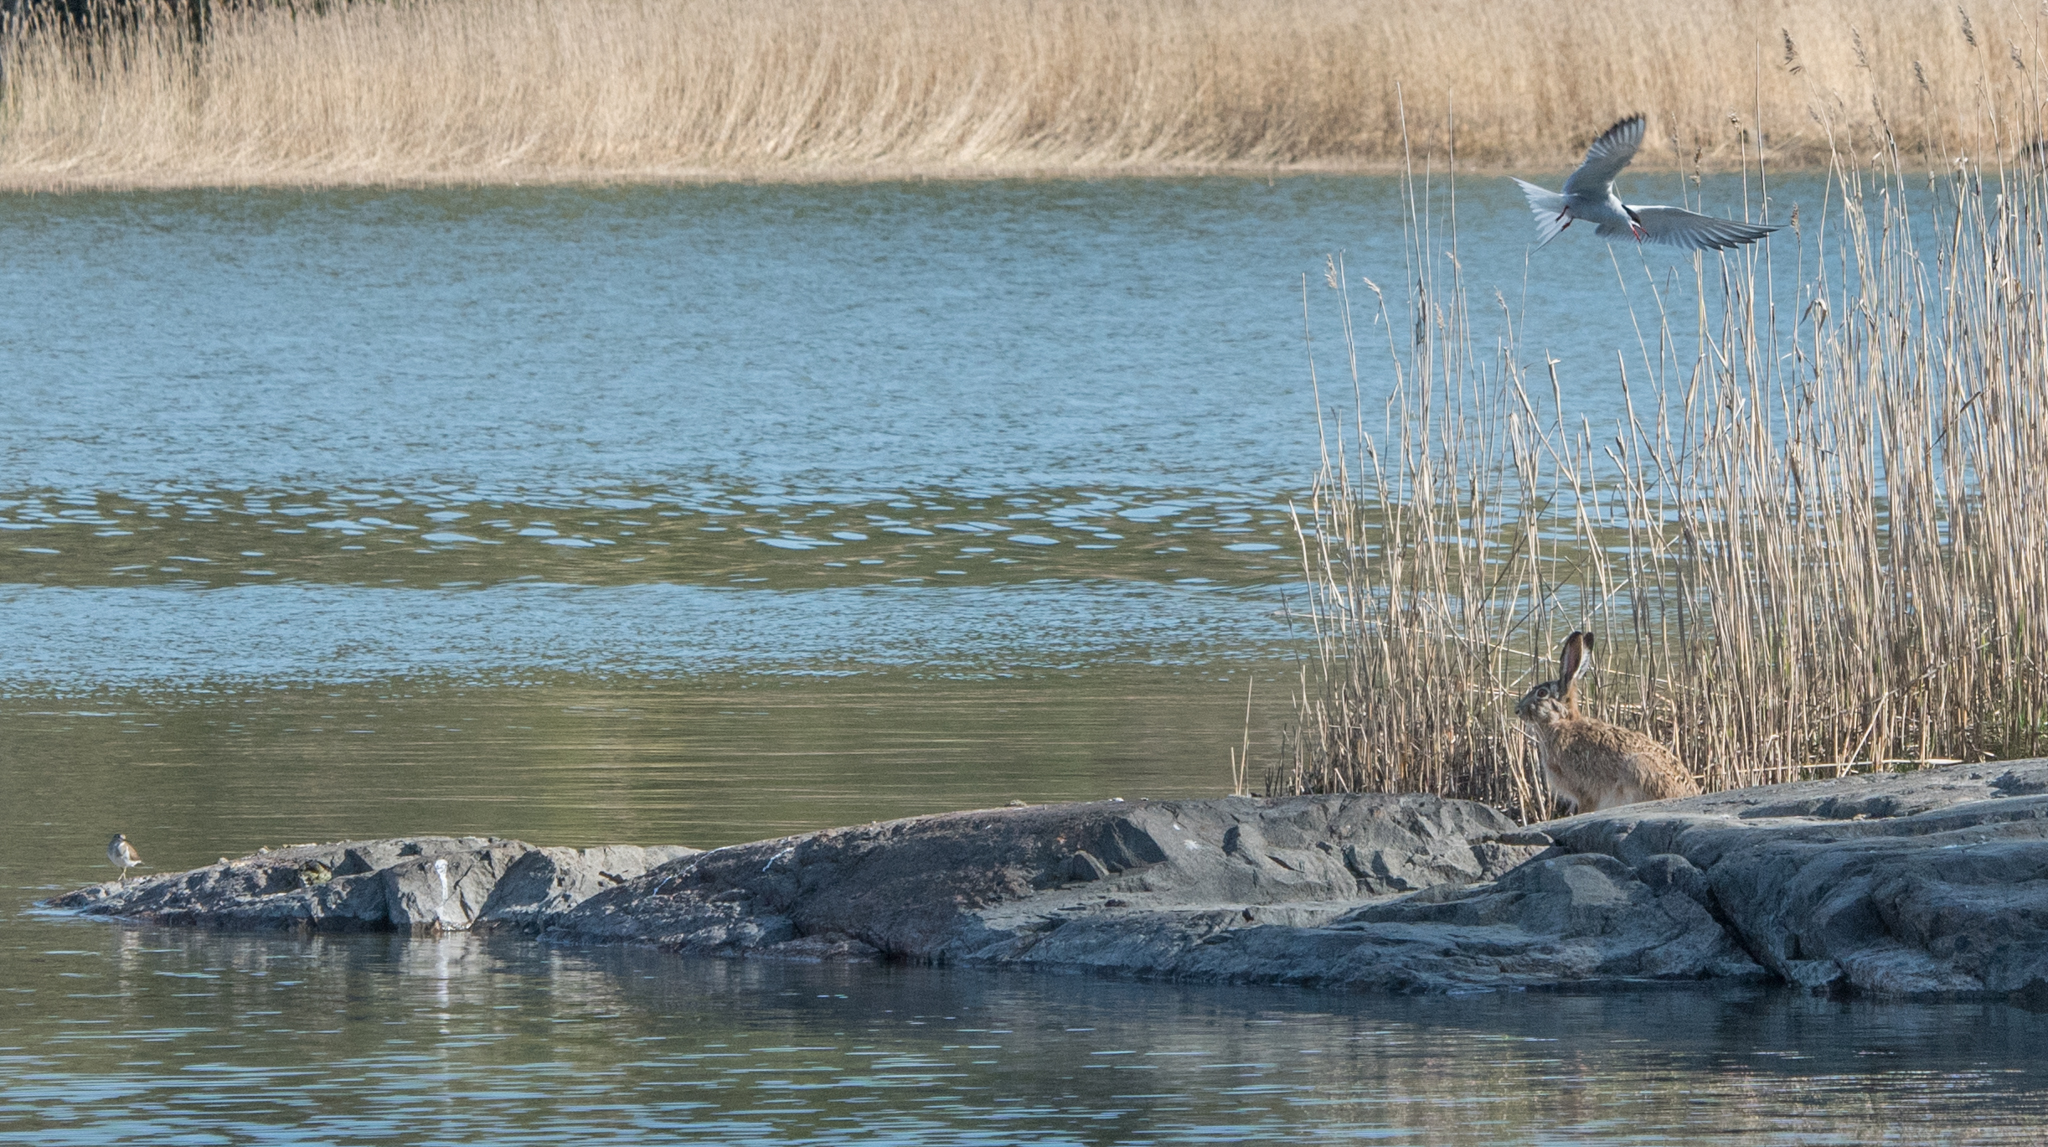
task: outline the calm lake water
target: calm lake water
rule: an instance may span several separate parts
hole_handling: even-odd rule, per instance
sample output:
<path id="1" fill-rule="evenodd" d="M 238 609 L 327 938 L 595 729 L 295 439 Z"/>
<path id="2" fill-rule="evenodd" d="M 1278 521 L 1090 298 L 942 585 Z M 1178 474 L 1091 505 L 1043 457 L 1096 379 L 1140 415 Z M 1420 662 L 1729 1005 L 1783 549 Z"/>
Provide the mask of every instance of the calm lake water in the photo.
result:
<path id="1" fill-rule="evenodd" d="M 1400 298 L 1402 199 L 1390 179 L 0 197 L 0 976 L 0 1142 L 1117 1142 L 1368 1137 L 1393 1142 L 2034 1142 L 2046 1117 L 2045 1018 L 2001 1006 L 1848 1005 L 1759 992 L 1393 1000 L 880 968 L 737 967 L 506 940 L 273 939 L 109 927 L 31 912 L 33 901 L 103 876 L 105 839 L 125 830 L 157 871 L 277 843 L 423 832 L 495 833 L 545 843 L 730 843 L 815 827 L 1022 799 L 1211 795 L 1228 789 L 1226 745 L 1274 743 L 1293 671 L 1298 550 L 1288 512 L 1317 463 L 1311 347 L 1327 403 L 1352 402 L 1325 254 L 1343 252 L 1363 341 L 1385 343 L 1360 275 Z M 1527 211 L 1503 180 L 1459 188 L 1459 251 L 1474 289 L 1559 360 L 1571 417 L 1616 411 L 1615 351 L 1641 358 L 1636 319 L 1684 304 L 1690 262 L 1568 235 L 1529 260 Z M 1795 179 L 1773 189 L 1779 211 L 1820 191 Z M 1369 363 L 1360 393 L 1376 411 L 1387 379 Z M 1706 188 L 1716 207 L 1741 202 L 1738 181 Z"/>

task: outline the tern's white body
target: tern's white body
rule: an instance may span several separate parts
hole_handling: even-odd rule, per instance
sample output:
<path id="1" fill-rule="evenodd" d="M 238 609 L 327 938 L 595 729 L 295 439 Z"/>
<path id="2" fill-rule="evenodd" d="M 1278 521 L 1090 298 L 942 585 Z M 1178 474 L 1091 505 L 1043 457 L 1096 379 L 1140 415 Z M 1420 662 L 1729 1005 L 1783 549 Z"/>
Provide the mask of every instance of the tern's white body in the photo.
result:
<path id="1" fill-rule="evenodd" d="M 1644 117 L 1636 115 L 1615 123 L 1592 144 L 1582 165 L 1568 178 L 1560 194 L 1516 178 L 1536 219 L 1541 247 L 1576 221 L 1590 221 L 1603 238 L 1628 233 L 1638 240 L 1696 250 L 1725 249 L 1753 242 L 1778 229 L 1777 225 L 1760 225 L 1703 215 L 1685 209 L 1661 205 L 1628 205 L 1614 192 L 1613 179 L 1634 158 L 1644 134 Z"/>

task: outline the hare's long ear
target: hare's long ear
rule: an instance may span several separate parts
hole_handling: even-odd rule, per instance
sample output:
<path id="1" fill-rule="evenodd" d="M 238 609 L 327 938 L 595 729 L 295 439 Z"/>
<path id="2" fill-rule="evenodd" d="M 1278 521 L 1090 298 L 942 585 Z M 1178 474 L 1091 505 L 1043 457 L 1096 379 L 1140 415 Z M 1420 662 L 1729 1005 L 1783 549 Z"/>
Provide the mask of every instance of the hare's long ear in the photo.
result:
<path id="1" fill-rule="evenodd" d="M 1565 640 L 1561 656 L 1561 665 L 1559 679 L 1560 693 L 1567 697 L 1572 695 L 1575 681 L 1585 670 L 1588 635 L 1580 631 L 1573 631 Z"/>

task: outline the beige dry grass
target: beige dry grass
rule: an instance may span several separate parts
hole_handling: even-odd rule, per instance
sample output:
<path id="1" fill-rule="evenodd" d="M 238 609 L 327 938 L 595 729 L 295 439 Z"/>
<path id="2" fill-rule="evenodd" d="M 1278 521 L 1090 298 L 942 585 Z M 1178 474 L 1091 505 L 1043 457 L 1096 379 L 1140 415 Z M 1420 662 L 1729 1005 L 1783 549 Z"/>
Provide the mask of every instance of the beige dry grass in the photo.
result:
<path id="1" fill-rule="evenodd" d="M 1728 166 L 1738 160 L 1761 113 L 1766 149 L 1778 164 L 1819 163 L 1830 151 L 1822 116 L 1845 146 L 1879 138 L 1881 121 L 1905 147 L 1984 155 L 2016 144 L 2006 130 L 1981 131 L 1978 109 L 2028 102 L 2042 61 L 2043 19 L 2035 7 L 1876 0 L 1627 1 L 1353 0 L 402 0 L 292 6 L 212 5 L 203 44 L 181 11 L 165 10 L 89 35 L 17 19 L 0 38 L 0 185 L 20 187 L 819 178 L 1392 169 L 1412 150 L 1472 166 L 1562 169 L 1600 128 L 1627 111 L 1649 112 L 1654 140 L 1644 164 Z"/>
<path id="2" fill-rule="evenodd" d="M 1823 228 L 1820 264 L 1798 267 L 1799 297 L 1773 296 L 1763 245 L 1696 261 L 1697 301 L 1672 314 L 1645 269 L 1619 276 L 1645 337 L 1617 363 L 1627 407 L 1602 425 L 1564 419 L 1560 392 L 1585 385 L 1515 343 L 1476 346 L 1452 228 L 1419 205 L 1403 261 L 1411 288 L 1364 295 L 1383 348 L 1349 347 L 1348 369 L 1394 380 L 1386 417 L 1326 424 L 1326 465 L 1301 519 L 1317 652 L 1302 668 L 1298 725 L 1267 789 L 1428 791 L 1479 798 L 1539 819 L 1548 807 L 1530 741 L 1511 713 L 1517 696 L 1555 673 L 1558 642 L 1572 628 L 1599 632 L 1599 714 L 1658 737 L 1712 790 L 1919 761 L 2033 755 L 2048 749 L 2048 260 L 2048 155 L 2001 170 L 1965 165 L 1914 175 L 1897 152 L 1835 170 L 1828 209 L 1798 225 Z M 1359 279 L 1332 264 L 1348 323 Z M 2031 128 L 2040 120 L 2023 107 L 2006 113 Z"/>

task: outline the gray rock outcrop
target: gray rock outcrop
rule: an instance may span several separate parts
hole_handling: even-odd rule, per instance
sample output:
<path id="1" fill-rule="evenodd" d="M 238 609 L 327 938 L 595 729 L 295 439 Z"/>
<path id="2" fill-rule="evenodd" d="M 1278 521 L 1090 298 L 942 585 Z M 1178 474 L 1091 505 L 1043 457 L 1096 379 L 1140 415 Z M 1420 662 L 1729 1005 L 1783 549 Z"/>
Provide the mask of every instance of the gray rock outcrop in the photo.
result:
<path id="1" fill-rule="evenodd" d="M 678 846 L 603 846 L 584 849 L 532 847 L 509 866 L 476 917 L 485 924 L 537 931 L 594 895 L 627 882 L 662 864 L 699 854 L 699 850 Z"/>
<path id="2" fill-rule="evenodd" d="M 972 963 L 1041 963 L 1031 954 L 1056 930 L 1086 922 L 1104 950 L 1071 951 L 1059 962 L 1145 973 L 1169 973 L 1170 953 L 1227 925 L 1321 923 L 1368 897 L 1492 879 L 1539 850 L 1497 843 L 1513 822 L 1486 806 L 1424 796 L 1358 795 L 1061 805 L 955 813 L 815 833 L 714 850 L 593 897 L 552 924 L 561 935 L 644 942 L 706 954 L 855 955 Z M 1141 942 L 1150 922 L 1156 943 Z"/>
<path id="3" fill-rule="evenodd" d="M 288 848 L 194 871 L 84 889 L 53 903 L 89 913 L 228 927 L 525 929 L 562 942 L 638 942 L 693 954 L 811 959 L 878 958 L 1170 978 L 1412 991 L 1772 978 L 1811 989 L 1892 995 L 2011 994 L 2048 1001 L 2048 761 L 2036 760 L 1761 788 L 1626 807 L 1521 829 L 1489 807 L 1425 796 L 1366 795 L 1074 804 L 942 814 L 713 849 L 545 849 L 494 838 L 433 838 Z"/>
<path id="4" fill-rule="evenodd" d="M 518 841 L 475 837 L 421 837 L 376 841 L 299 845 L 260 852 L 191 871 L 96 885 L 51 901 L 53 907 L 159 923 L 238 929 L 301 929 L 317 931 L 463 931 L 495 925 L 536 928 L 551 914 L 567 910 L 598 891 L 639 875 L 651 866 L 695 854 L 697 850 L 672 846 L 542 850 Z"/>
<path id="5" fill-rule="evenodd" d="M 2030 760 L 1749 789 L 1581 816 L 1540 826 L 1564 850 L 1613 858 L 1639 872 L 1669 856 L 1683 857 L 1697 873 L 1694 894 L 1760 964 L 1790 983 L 1821 990 L 1850 989 L 1885 995 L 2020 993 L 2048 998 L 2048 761 Z"/>

